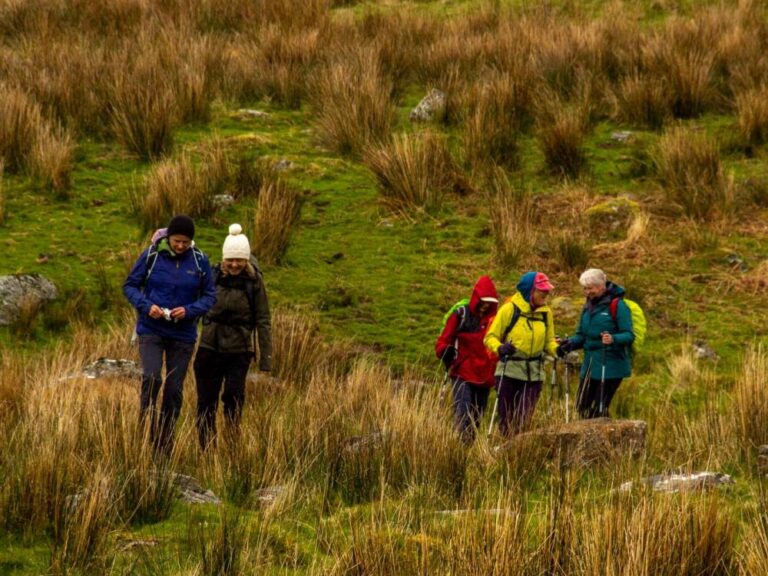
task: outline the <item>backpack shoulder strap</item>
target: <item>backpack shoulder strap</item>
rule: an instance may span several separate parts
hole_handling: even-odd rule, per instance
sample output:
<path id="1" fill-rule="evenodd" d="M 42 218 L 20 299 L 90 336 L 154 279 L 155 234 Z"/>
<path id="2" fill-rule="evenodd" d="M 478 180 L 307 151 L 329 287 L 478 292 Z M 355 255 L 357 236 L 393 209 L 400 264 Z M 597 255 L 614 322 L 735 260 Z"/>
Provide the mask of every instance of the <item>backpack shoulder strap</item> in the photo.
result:
<path id="1" fill-rule="evenodd" d="M 503 343 L 506 341 L 507 337 L 516 324 L 519 319 L 521 315 L 521 311 L 519 307 L 515 304 L 513 304 L 513 314 L 511 320 L 505 329 L 502 335 L 501 342 Z"/>
<path id="2" fill-rule="evenodd" d="M 609 308 L 610 314 L 615 323 L 617 319 L 618 298 L 619 297 L 615 297 L 610 301 Z"/>
<path id="3" fill-rule="evenodd" d="M 145 269 L 146 270 L 143 283 L 145 288 L 148 280 L 153 271 L 158 258 L 159 253 L 155 244 L 151 244 L 147 251 L 146 255 L 145 264 L 146 264 Z"/>
<path id="4" fill-rule="evenodd" d="M 455 312 L 459 318 L 459 323 L 456 329 L 456 332 L 461 332 L 463 329 L 467 319 L 468 315 L 468 306 L 464 305 L 457 308 Z"/>

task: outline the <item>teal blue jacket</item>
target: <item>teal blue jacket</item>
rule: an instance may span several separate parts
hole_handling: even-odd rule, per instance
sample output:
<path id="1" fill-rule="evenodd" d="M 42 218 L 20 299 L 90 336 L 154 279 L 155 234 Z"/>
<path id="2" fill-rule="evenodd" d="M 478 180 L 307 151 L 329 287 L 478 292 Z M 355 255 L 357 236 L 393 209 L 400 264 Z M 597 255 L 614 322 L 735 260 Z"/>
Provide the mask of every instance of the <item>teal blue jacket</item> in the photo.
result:
<path id="1" fill-rule="evenodd" d="M 600 380 L 603 376 L 603 366 L 605 366 L 604 379 L 626 378 L 631 374 L 631 345 L 634 339 L 631 312 L 621 297 L 625 289 L 608 281 L 606 292 L 595 301 L 588 300 L 584 306 L 576 333 L 568 339 L 571 349 L 584 349 L 584 359 L 581 369 L 581 379 L 590 374 L 592 379 Z M 613 343 L 605 346 L 602 343 L 602 332 L 609 332 L 613 337 Z M 615 322 L 610 312 L 610 303 L 613 298 L 618 298 Z"/>

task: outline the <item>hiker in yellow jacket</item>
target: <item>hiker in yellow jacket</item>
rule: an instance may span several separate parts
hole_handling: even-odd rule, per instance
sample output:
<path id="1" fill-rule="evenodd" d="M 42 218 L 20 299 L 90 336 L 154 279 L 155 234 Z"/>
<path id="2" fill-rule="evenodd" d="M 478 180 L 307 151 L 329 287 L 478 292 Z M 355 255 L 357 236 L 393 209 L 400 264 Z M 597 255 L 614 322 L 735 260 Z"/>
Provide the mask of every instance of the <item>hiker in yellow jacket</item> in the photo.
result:
<path id="1" fill-rule="evenodd" d="M 516 287 L 517 292 L 501 306 L 484 339 L 486 348 L 500 356 L 495 373 L 500 418 L 499 425 L 502 435 L 519 433 L 528 427 L 540 394 L 544 378 L 543 357 L 545 351 L 554 357 L 557 349 L 552 311 L 546 304 L 550 292 L 554 288 L 545 274 L 540 272 L 524 273 Z"/>

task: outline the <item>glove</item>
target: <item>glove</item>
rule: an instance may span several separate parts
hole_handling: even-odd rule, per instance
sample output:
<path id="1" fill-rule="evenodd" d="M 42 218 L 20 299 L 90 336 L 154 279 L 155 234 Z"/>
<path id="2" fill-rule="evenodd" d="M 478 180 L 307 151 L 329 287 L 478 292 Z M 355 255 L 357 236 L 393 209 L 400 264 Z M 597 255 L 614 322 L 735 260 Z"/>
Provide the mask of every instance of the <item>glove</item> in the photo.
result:
<path id="1" fill-rule="evenodd" d="M 512 355 L 516 352 L 517 348 L 510 342 L 505 342 L 499 347 L 497 352 L 500 358 L 504 359 Z"/>
<path id="2" fill-rule="evenodd" d="M 441 359 L 447 371 L 452 365 L 455 361 L 457 356 L 457 349 L 453 346 L 449 346 L 445 349 Z"/>
<path id="3" fill-rule="evenodd" d="M 557 348 L 556 351 L 558 358 L 564 358 L 568 353 L 572 351 L 573 347 L 569 340 L 563 340 Z"/>

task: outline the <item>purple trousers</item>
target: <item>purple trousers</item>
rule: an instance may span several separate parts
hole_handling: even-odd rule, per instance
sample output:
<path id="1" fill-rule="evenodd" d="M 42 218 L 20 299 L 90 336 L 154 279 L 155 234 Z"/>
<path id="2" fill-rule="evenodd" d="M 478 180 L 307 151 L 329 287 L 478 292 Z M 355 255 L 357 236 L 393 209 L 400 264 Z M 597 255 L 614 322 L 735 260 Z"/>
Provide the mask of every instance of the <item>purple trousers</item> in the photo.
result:
<path id="1" fill-rule="evenodd" d="M 512 435 L 527 430 L 531 420 L 542 389 L 542 381 L 531 382 L 505 377 L 497 378 L 497 391 L 499 402 L 499 428 L 502 435 Z"/>

